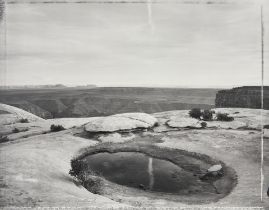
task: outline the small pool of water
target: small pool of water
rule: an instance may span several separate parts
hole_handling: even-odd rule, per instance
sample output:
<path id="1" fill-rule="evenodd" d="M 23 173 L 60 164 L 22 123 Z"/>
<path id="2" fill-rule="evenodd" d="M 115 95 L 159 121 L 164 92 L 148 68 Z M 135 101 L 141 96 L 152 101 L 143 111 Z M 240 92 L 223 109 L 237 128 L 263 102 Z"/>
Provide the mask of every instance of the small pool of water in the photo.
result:
<path id="1" fill-rule="evenodd" d="M 90 155 L 85 159 L 90 170 L 110 181 L 118 184 L 130 187 L 138 188 L 142 190 L 162 192 L 168 193 L 185 194 L 204 192 L 216 193 L 214 187 L 209 183 L 203 182 L 194 174 L 183 169 L 170 161 L 151 157 L 145 154 L 137 152 L 122 152 L 110 153 L 104 152 Z"/>

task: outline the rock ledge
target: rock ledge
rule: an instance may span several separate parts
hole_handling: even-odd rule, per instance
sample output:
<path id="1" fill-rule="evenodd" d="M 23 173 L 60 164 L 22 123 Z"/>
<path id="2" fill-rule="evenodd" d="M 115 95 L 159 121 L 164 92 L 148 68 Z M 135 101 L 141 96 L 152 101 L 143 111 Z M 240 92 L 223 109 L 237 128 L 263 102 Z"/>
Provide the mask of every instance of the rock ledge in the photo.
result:
<path id="1" fill-rule="evenodd" d="M 146 129 L 150 128 L 156 125 L 158 122 L 156 118 L 148 114 L 142 113 L 126 113 L 122 114 L 119 114 L 106 117 L 95 118 L 84 126 L 85 130 L 89 132 L 112 132 L 125 130 L 140 129 L 138 128 Z"/>

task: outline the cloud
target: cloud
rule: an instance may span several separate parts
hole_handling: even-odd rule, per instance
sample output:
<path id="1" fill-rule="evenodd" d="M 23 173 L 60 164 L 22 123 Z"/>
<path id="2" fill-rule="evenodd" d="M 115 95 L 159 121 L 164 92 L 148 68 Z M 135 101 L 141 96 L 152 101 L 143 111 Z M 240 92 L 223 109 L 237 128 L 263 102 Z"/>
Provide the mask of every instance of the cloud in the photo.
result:
<path id="1" fill-rule="evenodd" d="M 260 58 L 260 8 L 254 5 L 244 6 L 231 4 L 223 5 L 201 5 L 165 4 L 151 4 L 151 16 L 154 23 L 154 33 L 148 23 L 148 11 L 147 4 L 31 4 L 9 5 L 7 30 L 8 36 L 8 84 L 35 84 L 43 80 L 36 79 L 46 77 L 46 83 L 64 83 L 69 84 L 92 83 L 100 85 L 112 84 L 111 85 L 146 84 L 203 86 L 259 84 Z"/>

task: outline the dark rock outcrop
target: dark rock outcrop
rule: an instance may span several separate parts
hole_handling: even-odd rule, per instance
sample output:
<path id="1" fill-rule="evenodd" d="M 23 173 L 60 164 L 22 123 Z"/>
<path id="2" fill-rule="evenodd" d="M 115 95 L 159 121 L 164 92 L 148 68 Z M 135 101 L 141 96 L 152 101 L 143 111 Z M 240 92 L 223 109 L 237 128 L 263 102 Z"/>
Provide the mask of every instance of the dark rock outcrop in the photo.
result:
<path id="1" fill-rule="evenodd" d="M 259 86 L 245 86 L 243 87 L 239 87 L 228 90 L 221 90 L 216 94 L 215 105 L 217 108 L 222 107 L 233 107 L 250 108 L 254 108 L 258 109 L 261 108 L 261 87 Z M 263 99 L 264 105 L 264 109 L 269 109 L 269 86 L 265 86 L 264 89 L 264 95 L 263 93 L 264 101 Z"/>

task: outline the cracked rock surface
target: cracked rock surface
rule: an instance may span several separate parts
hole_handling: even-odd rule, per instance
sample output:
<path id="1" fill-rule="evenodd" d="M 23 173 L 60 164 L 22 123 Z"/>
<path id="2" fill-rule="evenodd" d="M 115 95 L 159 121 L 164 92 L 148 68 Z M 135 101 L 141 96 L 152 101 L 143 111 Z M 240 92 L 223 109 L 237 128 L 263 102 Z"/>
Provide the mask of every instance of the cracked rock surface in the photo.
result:
<path id="1" fill-rule="evenodd" d="M 154 117 L 148 114 L 142 113 L 125 113 L 123 114 L 119 114 L 106 117 L 95 118 L 85 125 L 85 130 L 89 132 L 112 132 L 126 130 L 130 130 L 138 128 L 145 128 L 145 129 L 153 127 L 157 123 L 157 119 Z"/>

